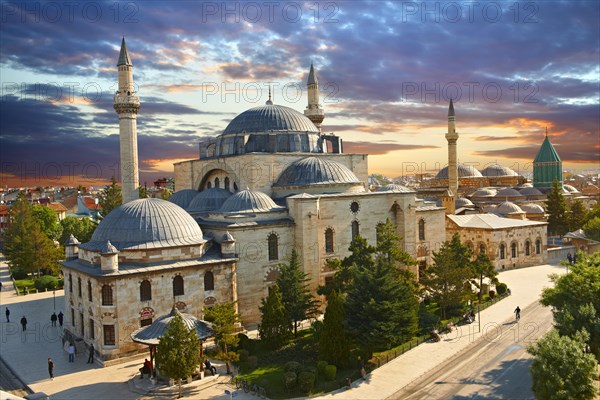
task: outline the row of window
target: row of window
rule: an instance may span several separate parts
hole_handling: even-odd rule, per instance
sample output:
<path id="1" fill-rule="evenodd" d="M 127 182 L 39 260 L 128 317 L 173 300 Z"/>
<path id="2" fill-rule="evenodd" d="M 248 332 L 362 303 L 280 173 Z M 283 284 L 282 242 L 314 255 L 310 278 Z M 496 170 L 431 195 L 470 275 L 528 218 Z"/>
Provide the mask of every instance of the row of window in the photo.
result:
<path id="1" fill-rule="evenodd" d="M 534 247 L 530 240 L 526 240 L 524 248 L 525 256 L 531 256 L 533 251 L 536 254 L 541 254 L 542 245 L 540 239 L 536 239 Z M 518 246 L 517 242 L 513 242 L 510 246 L 511 258 L 515 258 L 519 256 Z M 499 247 L 499 259 L 506 259 L 507 248 L 505 244 L 501 243 Z M 478 250 L 480 254 L 485 254 L 487 250 L 485 244 L 481 243 Z M 468 242 L 467 244 L 473 252 L 473 247 L 472 243 Z"/>
<path id="2" fill-rule="evenodd" d="M 223 184 L 223 188 L 228 191 L 230 191 L 230 181 L 229 177 L 225 177 Z M 219 188 L 221 187 L 221 183 L 219 178 L 217 176 L 214 180 L 214 186 L 215 188 Z M 206 188 L 209 189 L 213 187 L 213 182 L 209 181 L 207 182 L 206 183 Z M 236 193 L 238 191 L 238 187 L 236 183 L 234 181 L 233 185 L 233 189 Z"/>
<path id="3" fill-rule="evenodd" d="M 102 306 L 113 306 L 113 291 L 110 285 L 104 284 L 101 289 Z M 152 300 L 152 288 L 149 280 L 143 280 L 140 284 L 140 301 L 148 301 Z M 173 296 L 179 296 L 184 295 L 184 278 L 178 275 L 173 278 L 172 288 L 173 290 Z M 212 272 L 209 271 L 204 274 L 204 290 L 207 291 L 214 290 L 214 276 Z M 88 281 L 88 300 L 93 301 L 92 290 L 92 286 L 91 281 Z M 81 282 L 81 278 L 78 278 L 78 285 L 79 297 L 82 297 Z M 69 290 L 72 292 L 73 285 L 71 273 L 69 276 Z"/>

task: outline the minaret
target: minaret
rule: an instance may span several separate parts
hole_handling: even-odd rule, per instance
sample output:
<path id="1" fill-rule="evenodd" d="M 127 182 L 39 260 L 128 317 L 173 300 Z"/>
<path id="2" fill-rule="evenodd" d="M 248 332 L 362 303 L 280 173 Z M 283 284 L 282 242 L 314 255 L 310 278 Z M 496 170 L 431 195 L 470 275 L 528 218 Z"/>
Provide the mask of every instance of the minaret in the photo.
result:
<path id="1" fill-rule="evenodd" d="M 451 98 L 448 113 L 448 131 L 445 136 L 448 142 L 448 186 L 450 191 L 454 196 L 458 196 L 458 174 L 457 151 L 457 145 L 458 135 L 455 128 L 455 113 L 452 99 Z"/>
<path id="2" fill-rule="evenodd" d="M 318 129 L 321 130 L 321 124 L 324 119 L 324 112 L 319 103 L 318 81 L 314 69 L 312 62 L 311 65 L 307 83 L 308 95 L 308 105 L 305 111 L 304 110 L 304 115 L 311 120 Z"/>
<path id="3" fill-rule="evenodd" d="M 139 99 L 135 94 L 132 73 L 132 64 L 127 49 L 124 38 L 123 37 L 118 62 L 118 89 L 114 97 L 114 108 L 119 117 L 120 143 L 120 164 L 123 204 L 139 198 L 139 194 L 138 190 L 139 184 L 138 159 L 137 136 L 137 113 L 140 107 L 140 103 Z"/>

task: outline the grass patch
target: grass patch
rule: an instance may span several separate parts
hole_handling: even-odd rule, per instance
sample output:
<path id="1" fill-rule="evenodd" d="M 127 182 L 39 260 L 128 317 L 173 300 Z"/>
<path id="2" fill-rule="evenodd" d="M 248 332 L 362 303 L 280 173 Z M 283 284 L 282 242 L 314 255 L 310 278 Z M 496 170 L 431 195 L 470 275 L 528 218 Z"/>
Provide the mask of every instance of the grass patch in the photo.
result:
<path id="1" fill-rule="evenodd" d="M 36 291 L 34 283 L 34 280 L 30 279 L 21 279 L 19 280 L 15 280 L 15 283 L 20 294 L 24 294 L 26 287 L 30 294 L 31 293 L 35 293 Z"/>

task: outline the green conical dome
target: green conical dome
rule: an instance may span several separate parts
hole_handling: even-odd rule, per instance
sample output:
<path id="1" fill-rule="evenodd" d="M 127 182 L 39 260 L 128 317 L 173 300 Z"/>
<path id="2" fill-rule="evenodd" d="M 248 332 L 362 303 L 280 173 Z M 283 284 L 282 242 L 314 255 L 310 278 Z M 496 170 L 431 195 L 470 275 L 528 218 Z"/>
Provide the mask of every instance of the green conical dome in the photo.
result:
<path id="1" fill-rule="evenodd" d="M 546 136 L 544 141 L 533 162 L 562 162 L 558 154 L 551 143 L 548 137 Z"/>
<path id="2" fill-rule="evenodd" d="M 549 140 L 547 135 L 533 162 L 533 185 L 537 188 L 551 188 L 554 180 L 558 181 L 561 188 L 563 183 L 562 172 L 562 162 L 558 154 Z"/>

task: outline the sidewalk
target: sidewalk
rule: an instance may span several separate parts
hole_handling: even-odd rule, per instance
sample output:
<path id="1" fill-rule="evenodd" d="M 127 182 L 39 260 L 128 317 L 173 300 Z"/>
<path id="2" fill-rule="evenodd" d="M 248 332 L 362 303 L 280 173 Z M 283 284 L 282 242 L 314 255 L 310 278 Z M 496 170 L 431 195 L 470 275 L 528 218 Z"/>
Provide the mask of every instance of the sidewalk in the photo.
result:
<path id="1" fill-rule="evenodd" d="M 129 380 L 137 374 L 144 357 L 143 353 L 139 359 L 105 368 L 95 365 L 86 364 L 87 354 L 78 354 L 74 363 L 68 363 L 68 357 L 62 346 L 59 327 L 51 327 L 49 318 L 53 311 L 53 292 L 16 296 L 13 291 L 3 290 L 0 296 L 2 312 L 7 305 L 11 311 L 11 323 L 6 323 L 4 315 L 0 315 L 0 355 L 23 380 L 35 391 L 42 391 L 58 399 L 97 399 L 132 400 L 143 396 L 130 388 Z M 390 396 L 437 365 L 465 348 L 482 336 L 477 330 L 477 321 L 443 337 L 443 341 L 436 343 L 426 343 L 408 352 L 369 374 L 366 381 L 355 381 L 351 390 L 315 397 L 319 399 L 382 399 Z M 507 284 L 512 292 L 511 296 L 481 312 L 482 331 L 486 340 L 494 340 L 500 329 L 515 329 L 514 325 L 503 327 L 502 322 L 514 318 L 513 311 L 518 304 L 522 310 L 521 324 L 527 323 L 527 306 L 537 300 L 542 288 L 551 285 L 548 273 L 564 273 L 564 267 L 548 265 L 533 267 L 508 271 L 500 274 L 499 279 Z M 230 377 L 223 375 L 212 380 L 201 380 L 182 386 L 187 399 L 229 399 L 224 390 L 234 390 L 231 386 L 225 383 Z M 166 399 L 175 397 L 176 387 L 157 389 L 142 399 Z M 55 364 L 55 378 L 52 382 L 48 376 L 46 359 L 52 357 Z M 56 313 L 64 308 L 63 291 L 56 291 Z M 23 335 L 18 320 L 25 314 L 29 322 L 27 332 Z M 0 260 L 0 280 L 9 279 L 5 262 Z M 236 399 L 256 399 L 256 397 L 237 390 Z M 224 367 L 220 365 L 219 372 L 224 374 Z"/>

